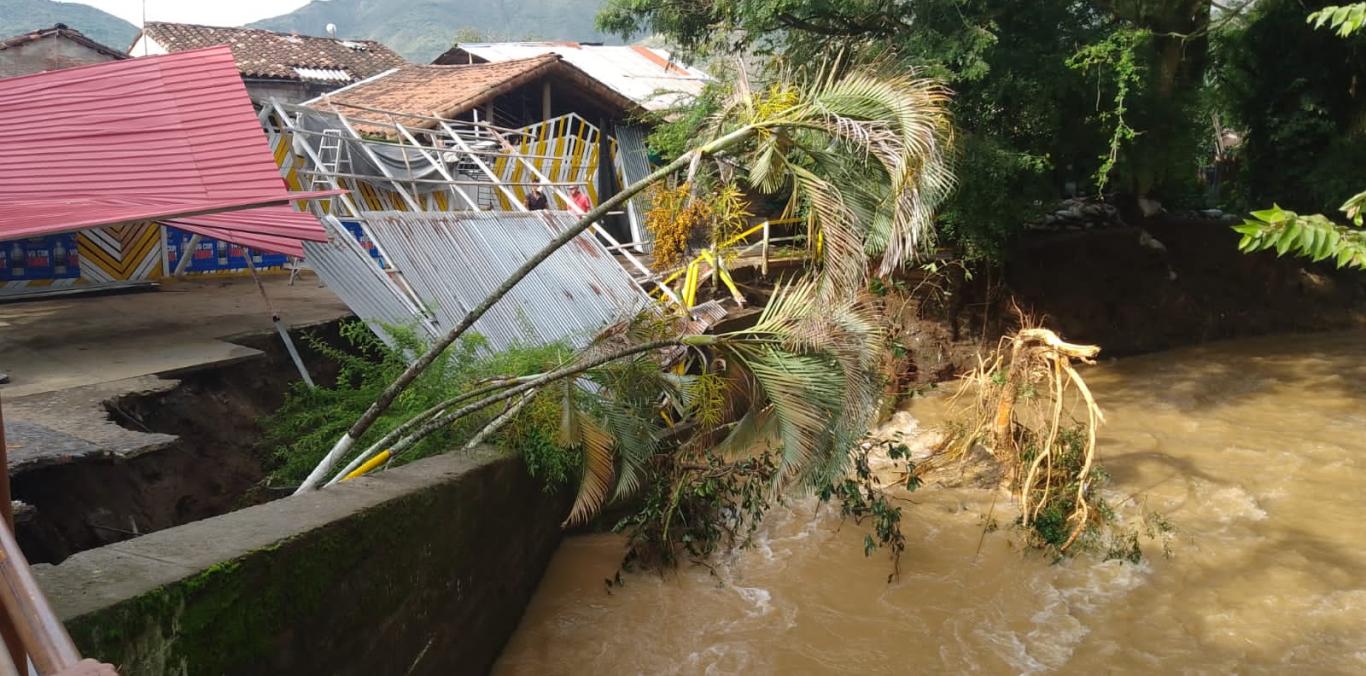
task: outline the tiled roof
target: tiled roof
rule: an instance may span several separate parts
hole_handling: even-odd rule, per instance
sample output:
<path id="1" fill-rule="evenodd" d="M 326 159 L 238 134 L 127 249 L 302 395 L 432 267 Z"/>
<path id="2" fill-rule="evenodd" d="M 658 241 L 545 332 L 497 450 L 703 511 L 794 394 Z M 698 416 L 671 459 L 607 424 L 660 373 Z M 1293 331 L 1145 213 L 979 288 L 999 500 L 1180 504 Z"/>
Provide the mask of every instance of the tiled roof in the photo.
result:
<path id="1" fill-rule="evenodd" d="M 0 40 L 0 50 L 15 47 L 49 37 L 59 37 L 71 40 L 86 47 L 115 59 L 121 59 L 128 58 L 125 53 L 102 44 L 93 40 L 76 30 L 59 23 L 52 27 L 37 30 Z"/>
<path id="2" fill-rule="evenodd" d="M 497 63 L 547 54 L 559 54 L 565 61 L 650 110 L 668 110 L 700 94 L 711 77 L 703 71 L 675 61 L 667 51 L 638 45 L 598 45 L 569 42 L 510 42 L 506 43 L 460 43 L 435 60 L 437 64 L 468 63 L 472 61 Z"/>
<path id="3" fill-rule="evenodd" d="M 468 65 L 405 65 L 391 73 L 335 91 L 309 105 L 322 110 L 328 110 L 328 101 L 400 113 L 449 119 L 489 101 L 517 87 L 549 74 L 576 81 L 580 86 L 589 88 L 605 105 L 613 105 L 624 110 L 636 109 L 635 103 L 595 81 L 553 53 L 532 58 L 499 63 Z"/>
<path id="4" fill-rule="evenodd" d="M 358 81 L 407 63 L 402 57 L 381 43 L 368 40 L 347 40 L 287 34 L 260 29 L 221 27 L 159 22 L 147 22 L 143 34 L 171 53 L 219 45 L 230 45 L 241 74 L 248 77 L 336 82 L 338 70 L 347 76 L 343 81 Z M 310 78 L 307 74 L 321 72 L 328 75 L 322 78 Z"/>

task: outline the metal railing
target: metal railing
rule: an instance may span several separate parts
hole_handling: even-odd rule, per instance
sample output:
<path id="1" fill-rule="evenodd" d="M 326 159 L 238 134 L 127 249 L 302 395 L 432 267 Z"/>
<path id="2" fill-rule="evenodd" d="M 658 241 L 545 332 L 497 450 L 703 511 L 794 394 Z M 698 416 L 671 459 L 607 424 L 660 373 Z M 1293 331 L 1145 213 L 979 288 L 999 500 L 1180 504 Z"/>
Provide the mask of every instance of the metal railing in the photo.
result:
<path id="1" fill-rule="evenodd" d="M 118 676 L 113 668 L 90 660 L 83 660 L 66 630 L 55 614 L 32 574 L 30 567 L 15 538 L 8 470 L 8 458 L 4 430 L 3 407 L 0 403 L 0 462 L 6 469 L 0 484 L 0 553 L 0 630 L 6 649 L 0 657 L 0 674 L 26 674 L 34 672 L 40 675 L 75 676 L 82 674 L 90 676 Z"/>
<path id="2" fill-rule="evenodd" d="M 450 191 L 453 203 L 462 202 L 472 210 L 480 211 L 480 204 L 464 190 L 469 187 L 487 186 L 501 193 L 513 211 L 528 211 L 523 199 L 511 188 L 538 185 L 545 186 L 567 211 L 582 213 L 563 188 L 583 184 L 583 180 L 566 180 L 564 175 L 552 177 L 536 160 L 553 160 L 562 175 L 573 154 L 543 155 L 525 152 L 513 142 L 520 138 L 538 138 L 527 129 L 506 129 L 492 125 L 393 112 L 332 102 L 324 96 L 320 101 L 329 105 L 330 110 L 320 110 L 272 100 L 273 117 L 262 111 L 261 120 L 269 136 L 287 133 L 299 138 L 323 138 L 329 131 L 342 134 L 349 146 L 359 149 L 381 173 L 377 176 L 334 169 L 312 143 L 305 141 L 297 146 L 307 160 L 299 174 L 330 189 L 345 189 L 340 179 L 383 180 L 386 190 L 398 195 L 408 211 L 425 211 L 417 196 L 419 184 L 428 188 L 444 187 Z M 590 229 L 613 251 L 639 284 L 646 285 L 656 278 L 648 266 L 619 241 L 600 223 L 593 223 Z M 373 148 L 383 146 L 401 151 L 406 161 L 415 152 L 415 161 L 434 171 L 439 178 L 397 177 L 374 155 Z M 340 195 L 335 199 L 341 208 L 333 211 L 357 220 L 368 231 L 364 209 L 352 195 Z M 300 114 L 320 116 L 336 122 L 336 129 L 310 130 L 297 123 Z M 520 168 L 529 178 L 523 181 L 501 176 L 490 164 L 496 159 Z M 603 132 L 573 113 L 544 121 L 541 125 L 565 121 L 597 134 Z M 456 162 L 468 162 L 486 181 L 474 177 L 456 178 L 448 166 Z M 358 131 L 363 124 L 385 131 L 387 138 L 370 138 Z M 669 287 L 660 285 L 654 290 L 674 303 L 682 301 Z M 341 107 L 365 111 L 370 116 L 357 118 L 354 113 L 343 113 Z M 390 260 L 379 241 L 372 236 L 385 260 Z M 424 126 L 409 127 L 398 120 L 411 120 Z"/>
<path id="3" fill-rule="evenodd" d="M 765 220 L 724 241 L 702 250 L 688 263 L 654 280 L 659 287 L 673 290 L 672 285 L 682 277 L 682 282 L 676 294 L 681 306 L 688 310 L 696 305 L 697 294 L 703 280 L 709 278 L 724 285 L 738 305 L 743 306 L 747 303 L 730 275 L 727 260 L 736 261 L 755 257 L 756 251 L 761 274 L 766 275 L 776 246 L 807 240 L 806 234 L 777 237 L 772 236 L 773 226 L 801 223 L 802 219 L 789 218 Z M 757 233 L 760 237 L 754 241 L 745 242 Z"/>

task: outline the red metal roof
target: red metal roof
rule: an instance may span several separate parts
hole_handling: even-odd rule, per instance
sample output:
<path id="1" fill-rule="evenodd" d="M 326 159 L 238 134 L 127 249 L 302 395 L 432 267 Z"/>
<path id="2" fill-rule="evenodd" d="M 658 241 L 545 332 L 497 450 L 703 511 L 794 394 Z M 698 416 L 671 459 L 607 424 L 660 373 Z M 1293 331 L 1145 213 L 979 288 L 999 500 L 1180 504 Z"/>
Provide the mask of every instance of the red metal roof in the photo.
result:
<path id="1" fill-rule="evenodd" d="M 315 218 L 290 209 L 289 202 L 333 193 L 288 193 L 227 46 L 168 55 L 131 59 L 0 80 L 0 150 L 0 239 L 12 239 L 121 223 L 176 218 L 242 234 L 326 241 L 326 234 Z M 208 218 L 211 214 L 273 205 L 277 207 Z"/>
<path id="2" fill-rule="evenodd" d="M 167 219 L 165 224 L 210 238 L 232 242 L 254 249 L 285 254 L 301 258 L 305 255 L 300 240 L 326 241 L 326 233 L 320 240 L 317 233 L 321 226 L 316 217 L 287 206 L 273 206 L 219 214 L 215 214 L 179 219 Z"/>

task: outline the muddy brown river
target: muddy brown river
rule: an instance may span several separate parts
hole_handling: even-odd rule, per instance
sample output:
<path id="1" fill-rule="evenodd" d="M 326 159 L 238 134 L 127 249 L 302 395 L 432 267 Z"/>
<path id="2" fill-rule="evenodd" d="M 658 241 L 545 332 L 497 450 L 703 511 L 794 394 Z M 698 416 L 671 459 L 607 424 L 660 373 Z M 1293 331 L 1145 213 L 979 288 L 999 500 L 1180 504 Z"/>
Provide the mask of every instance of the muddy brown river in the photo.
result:
<path id="1" fill-rule="evenodd" d="M 1138 565 L 1083 556 L 1057 564 L 1017 549 L 1007 528 L 983 536 L 984 515 L 992 508 L 991 492 L 926 488 L 914 494 L 902 520 L 908 544 L 899 581 L 887 584 L 888 560 L 862 553 L 863 531 L 802 499 L 772 512 L 755 545 L 718 561 L 714 572 L 695 566 L 665 576 L 633 574 L 609 593 L 603 584 L 620 561 L 622 540 L 608 534 L 571 537 L 564 542 L 495 672 L 501 674 L 769 674 L 976 672 L 989 673 L 1269 673 L 1366 673 L 1366 331 L 1221 343 L 1105 363 L 1085 372 L 1107 416 L 1100 440 L 1103 466 L 1114 476 L 1107 495 L 1132 513 L 1159 510 L 1178 528 L 1167 558 L 1154 543 L 1145 543 L 1145 560 Z M 914 403 L 909 412 L 925 427 L 933 424 L 941 404 L 931 399 Z"/>

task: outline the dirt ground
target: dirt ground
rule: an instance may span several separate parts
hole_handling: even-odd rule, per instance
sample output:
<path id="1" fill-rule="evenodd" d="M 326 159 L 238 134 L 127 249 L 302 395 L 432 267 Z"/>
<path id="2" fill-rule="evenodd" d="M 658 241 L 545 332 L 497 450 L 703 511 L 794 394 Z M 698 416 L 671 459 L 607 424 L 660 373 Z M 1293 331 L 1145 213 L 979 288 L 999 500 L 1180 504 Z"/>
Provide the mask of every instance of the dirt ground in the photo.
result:
<path id="1" fill-rule="evenodd" d="M 62 298 L 0 304 L 0 370 L 9 373 L 11 383 L 1 386 L 13 495 L 24 504 L 18 527 L 19 540 L 32 561 L 58 561 L 73 552 L 228 511 L 241 504 L 247 491 L 262 479 L 264 468 L 257 422 L 277 407 L 297 374 L 273 328 L 270 313 L 251 278 L 197 279 L 168 283 L 153 291 Z M 286 276 L 266 276 L 265 284 L 275 310 L 294 332 L 335 332 L 335 320 L 350 314 L 344 305 L 312 276 L 290 285 Z M 299 343 L 311 374 L 324 382 L 332 376 L 311 349 Z"/>
<path id="2" fill-rule="evenodd" d="M 10 384 L 0 386 L 0 395 L 9 400 L 30 395 L 175 371 L 250 356 L 256 351 L 223 341 L 230 336 L 271 331 L 271 316 L 250 277 L 201 278 L 163 283 L 157 290 L 101 296 L 84 296 L 0 304 L 0 371 L 9 374 Z M 346 307 L 328 288 L 320 287 L 314 277 L 302 277 L 291 287 L 286 275 L 268 275 L 263 278 L 270 299 L 288 327 L 314 324 L 350 314 Z"/>
<path id="3" fill-rule="evenodd" d="M 9 374 L 10 383 L 1 385 L 11 473 L 89 455 L 132 456 L 167 447 L 175 437 L 128 428 L 112 421 L 106 403 L 132 394 L 164 392 L 177 384 L 157 377 L 231 364 L 263 355 L 260 350 L 225 340 L 231 337 L 272 332 L 271 317 L 251 278 L 196 279 L 168 283 L 153 291 L 0 304 L 0 370 Z M 333 320 L 350 313 L 338 299 L 309 276 L 290 286 L 286 275 L 266 276 L 264 282 L 273 304 L 288 327 L 306 326 Z"/>

